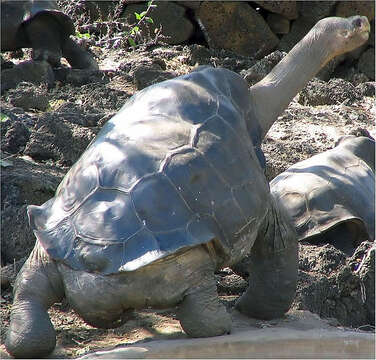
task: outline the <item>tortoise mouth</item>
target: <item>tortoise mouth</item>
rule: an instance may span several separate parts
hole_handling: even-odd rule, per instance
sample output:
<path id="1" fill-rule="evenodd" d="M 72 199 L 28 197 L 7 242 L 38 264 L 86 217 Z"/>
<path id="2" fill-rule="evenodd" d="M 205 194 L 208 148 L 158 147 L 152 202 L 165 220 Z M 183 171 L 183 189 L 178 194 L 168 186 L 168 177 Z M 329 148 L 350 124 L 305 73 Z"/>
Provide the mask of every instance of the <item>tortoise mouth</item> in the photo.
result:
<path id="1" fill-rule="evenodd" d="M 356 19 L 357 22 L 356 27 L 357 25 L 357 30 L 361 37 L 365 39 L 368 39 L 371 29 L 369 21 L 364 17 L 360 17 L 362 18 Z"/>
<path id="2" fill-rule="evenodd" d="M 370 34 L 370 30 L 367 30 L 365 29 L 361 31 L 360 34 L 361 38 L 366 41 L 368 40 Z"/>

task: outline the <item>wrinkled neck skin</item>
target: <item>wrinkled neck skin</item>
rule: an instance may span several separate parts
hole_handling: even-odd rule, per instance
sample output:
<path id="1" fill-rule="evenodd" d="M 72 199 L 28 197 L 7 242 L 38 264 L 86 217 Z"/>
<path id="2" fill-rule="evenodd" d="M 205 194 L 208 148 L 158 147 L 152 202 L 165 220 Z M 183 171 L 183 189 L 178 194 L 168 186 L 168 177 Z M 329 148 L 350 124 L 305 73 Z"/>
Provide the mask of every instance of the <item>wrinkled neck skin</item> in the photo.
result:
<path id="1" fill-rule="evenodd" d="M 318 40 L 319 33 L 313 28 L 300 43 L 298 43 L 274 68 L 265 78 L 250 88 L 250 91 L 255 119 L 257 119 L 261 127 L 261 142 L 264 137 L 279 115 L 283 112 L 294 97 L 318 72 L 334 55 L 330 56 L 328 49 L 330 49 L 323 36 Z"/>

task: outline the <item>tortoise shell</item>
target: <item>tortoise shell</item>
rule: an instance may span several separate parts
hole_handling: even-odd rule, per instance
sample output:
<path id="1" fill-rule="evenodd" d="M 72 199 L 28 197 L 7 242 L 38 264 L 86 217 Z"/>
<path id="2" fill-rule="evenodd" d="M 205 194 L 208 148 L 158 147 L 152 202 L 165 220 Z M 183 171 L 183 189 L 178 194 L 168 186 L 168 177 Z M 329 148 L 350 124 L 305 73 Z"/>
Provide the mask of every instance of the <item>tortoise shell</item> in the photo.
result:
<path id="1" fill-rule="evenodd" d="M 23 25 L 39 16 L 43 14 L 48 14 L 54 17 L 61 26 L 62 32 L 66 37 L 75 33 L 74 24 L 70 17 L 63 13 L 58 7 L 56 1 L 40 1 L 29 0 L 25 1 L 1 0 L 1 32 L 2 36 L 1 43 L 1 47 L 2 51 L 7 51 L 16 50 L 22 47 L 30 47 L 30 41 L 24 31 Z"/>
<path id="2" fill-rule="evenodd" d="M 292 166 L 272 180 L 270 184 L 272 194 L 280 204 L 284 206 L 295 224 L 299 241 L 306 240 L 324 233 L 339 224 L 348 221 L 355 221 L 361 228 L 362 232 L 367 234 L 369 239 L 375 239 L 375 144 L 374 140 L 366 137 L 345 136 L 336 147 Z"/>
<path id="3" fill-rule="evenodd" d="M 28 213 L 31 226 L 37 238 L 49 255 L 73 268 L 105 274 L 134 270 L 184 249 L 215 240 L 226 261 L 234 260 L 250 249 L 263 222 L 270 204 L 270 191 L 247 129 L 250 118 L 249 90 L 245 81 L 231 70 L 207 68 L 148 87 L 131 97 L 118 113 L 106 123 L 97 136 L 67 174 L 58 188 L 54 197 L 39 207 L 29 206 Z"/>

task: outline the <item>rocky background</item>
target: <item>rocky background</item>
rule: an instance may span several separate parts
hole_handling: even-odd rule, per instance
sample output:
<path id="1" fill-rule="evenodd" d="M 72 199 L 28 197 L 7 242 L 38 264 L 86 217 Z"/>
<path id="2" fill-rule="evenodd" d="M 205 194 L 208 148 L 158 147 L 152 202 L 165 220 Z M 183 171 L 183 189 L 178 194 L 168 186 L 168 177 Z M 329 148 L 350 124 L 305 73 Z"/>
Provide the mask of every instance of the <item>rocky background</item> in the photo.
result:
<path id="1" fill-rule="evenodd" d="M 115 114 L 133 93 L 151 84 L 189 72 L 197 65 L 209 64 L 224 67 L 239 73 L 252 85 L 267 74 L 319 19 L 333 15 L 339 16 L 364 15 L 371 21 L 372 31 L 368 43 L 355 51 L 331 62 L 297 96 L 271 129 L 263 144 L 267 162 L 267 176 L 269 180 L 296 162 L 333 147 L 338 137 L 361 128 L 375 136 L 374 1 L 278 1 L 226 2 L 188 1 L 154 2 L 157 6 L 148 8 L 148 3 L 131 1 L 77 1 L 65 0 L 58 3 L 75 21 L 77 32 L 76 40 L 93 53 L 100 67 L 99 71 L 72 70 L 63 62 L 63 68 L 53 69 L 42 63 L 30 72 L 30 50 L 2 54 L 1 139 L 1 233 L 2 338 L 9 320 L 12 285 L 16 275 L 34 245 L 35 240 L 28 226 L 26 207 L 30 204 L 41 204 L 50 198 L 70 166 L 76 161 L 105 122 Z M 346 326 L 374 332 L 374 312 L 375 250 L 371 241 L 365 241 L 350 257 L 331 245 L 317 246 L 300 243 L 299 285 L 293 308 L 311 311 L 331 320 L 334 326 Z M 108 344 L 114 336 L 131 341 L 134 329 L 129 324 L 117 330 L 96 330 L 86 325 L 63 303 L 52 308 L 50 314 L 58 332 L 59 343 L 72 349 L 71 356 L 93 348 L 93 338 L 101 339 L 101 346 Z M 219 293 L 230 309 L 234 301 L 244 290 L 248 274 L 236 275 L 229 268 L 217 273 Z M 162 320 L 156 315 L 139 315 L 150 328 L 160 328 L 175 317 L 172 311 Z M 153 23 L 138 20 L 134 13 L 140 14 L 146 10 Z M 9 75 L 15 64 L 19 64 L 16 74 Z"/>
<path id="2" fill-rule="evenodd" d="M 374 80 L 374 27 L 375 5 L 373 1 L 242 1 L 235 2 L 204 1 L 165 1 L 157 2 L 158 6 L 149 10 L 148 15 L 153 19 L 153 23 L 148 30 L 152 33 L 161 27 L 160 34 L 166 43 L 171 45 L 195 43 L 207 46 L 214 49 L 223 49 L 231 51 L 236 54 L 260 59 L 275 50 L 288 52 L 309 30 L 316 22 L 325 17 L 330 16 L 348 17 L 355 14 L 367 16 L 372 26 L 372 36 L 368 43 L 361 48 L 336 60 L 331 66 L 331 70 L 346 59 L 357 62 L 357 68 L 368 77 Z M 121 24 L 131 24 L 134 19 L 134 12 L 141 13 L 147 8 L 146 3 L 133 0 L 129 1 L 119 1 L 121 2 L 105 1 L 76 2 L 83 12 L 89 13 L 92 24 L 88 26 L 78 23 L 78 28 L 84 32 L 88 30 L 93 33 L 105 34 L 110 40 L 108 44 L 115 47 L 119 45 L 119 40 L 116 31 L 109 31 L 103 24 L 114 19 L 112 14 L 116 14 L 116 18 L 121 34 Z M 328 71 L 321 73 L 321 78 L 327 79 L 332 74 Z M 91 31 L 97 22 L 102 24 L 100 28 Z"/>

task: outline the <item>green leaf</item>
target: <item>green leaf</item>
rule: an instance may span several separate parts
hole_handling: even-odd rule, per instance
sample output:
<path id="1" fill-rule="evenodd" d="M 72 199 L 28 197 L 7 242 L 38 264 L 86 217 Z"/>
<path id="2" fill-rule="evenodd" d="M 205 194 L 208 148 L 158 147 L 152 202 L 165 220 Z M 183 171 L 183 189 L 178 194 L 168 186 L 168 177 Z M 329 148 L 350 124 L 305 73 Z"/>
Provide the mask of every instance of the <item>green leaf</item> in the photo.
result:
<path id="1" fill-rule="evenodd" d="M 152 18 L 148 17 L 146 17 L 145 20 L 150 23 L 153 24 L 154 22 Z"/>
<path id="2" fill-rule="evenodd" d="M 141 18 L 142 18 L 140 14 L 136 12 L 134 12 L 134 14 L 137 20 L 141 20 Z"/>
<path id="3" fill-rule="evenodd" d="M 9 118 L 6 114 L 0 113 L 0 121 L 3 122 L 8 120 Z"/>
<path id="4" fill-rule="evenodd" d="M 133 47 L 136 47 L 136 43 L 132 38 L 128 38 L 128 40 L 129 44 Z"/>
<path id="5" fill-rule="evenodd" d="M 146 15 L 147 11 L 144 11 L 140 13 L 140 17 L 142 18 Z"/>
<path id="6" fill-rule="evenodd" d="M 134 34 L 138 32 L 139 31 L 139 27 L 137 26 L 136 26 L 132 28 L 131 33 L 132 34 Z"/>
<path id="7" fill-rule="evenodd" d="M 82 34 L 78 31 L 76 31 L 75 36 L 81 39 L 81 38 L 85 38 L 90 39 L 90 33 L 86 33 Z"/>

